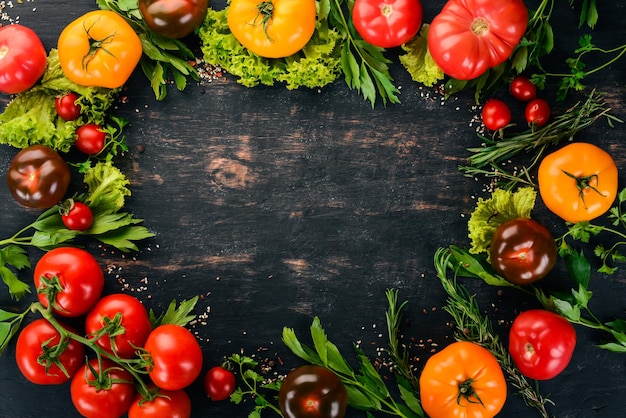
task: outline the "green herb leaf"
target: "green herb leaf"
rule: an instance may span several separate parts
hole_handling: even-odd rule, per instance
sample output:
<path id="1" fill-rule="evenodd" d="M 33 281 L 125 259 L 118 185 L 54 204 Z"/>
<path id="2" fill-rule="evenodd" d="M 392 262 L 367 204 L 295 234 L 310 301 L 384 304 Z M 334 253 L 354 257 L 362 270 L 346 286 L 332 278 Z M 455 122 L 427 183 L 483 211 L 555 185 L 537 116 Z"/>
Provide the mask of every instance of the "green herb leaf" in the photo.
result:
<path id="1" fill-rule="evenodd" d="M 188 300 L 182 300 L 178 306 L 176 300 L 171 301 L 166 310 L 163 314 L 157 316 L 153 310 L 151 309 L 149 313 L 150 320 L 154 328 L 160 325 L 169 324 L 173 324 L 183 326 L 187 325 L 197 317 L 191 314 L 195 307 L 199 298 L 196 296 Z"/>

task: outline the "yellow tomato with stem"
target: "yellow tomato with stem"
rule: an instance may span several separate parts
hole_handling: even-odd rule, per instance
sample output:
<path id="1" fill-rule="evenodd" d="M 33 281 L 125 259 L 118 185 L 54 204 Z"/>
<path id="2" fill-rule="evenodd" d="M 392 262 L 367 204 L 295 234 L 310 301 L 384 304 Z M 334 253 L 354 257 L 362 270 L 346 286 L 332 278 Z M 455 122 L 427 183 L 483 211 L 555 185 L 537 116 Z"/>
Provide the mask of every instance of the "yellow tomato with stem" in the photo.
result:
<path id="1" fill-rule="evenodd" d="M 227 10 L 227 20 L 230 31 L 241 44 L 253 53 L 266 58 L 280 58 L 290 56 L 301 50 L 308 42 L 314 33 L 316 22 L 316 0 L 232 0 Z"/>
<path id="2" fill-rule="evenodd" d="M 595 219 L 609 210 L 616 198 L 618 187 L 618 171 L 614 160 L 609 153 L 595 145 L 588 143 L 580 142 L 570 144 L 544 157 L 538 169 L 538 182 L 540 195 L 547 208 L 567 222 L 573 223 Z"/>

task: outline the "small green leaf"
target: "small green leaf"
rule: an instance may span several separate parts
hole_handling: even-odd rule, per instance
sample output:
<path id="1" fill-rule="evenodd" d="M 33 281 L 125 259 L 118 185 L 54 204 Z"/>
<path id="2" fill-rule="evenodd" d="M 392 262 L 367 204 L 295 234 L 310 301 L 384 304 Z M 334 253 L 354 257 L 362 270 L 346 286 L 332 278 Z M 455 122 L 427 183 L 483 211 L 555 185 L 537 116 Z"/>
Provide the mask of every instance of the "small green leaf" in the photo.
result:
<path id="1" fill-rule="evenodd" d="M 174 324 L 182 326 L 186 326 L 190 322 L 196 318 L 196 316 L 191 314 L 195 307 L 199 298 L 196 296 L 188 300 L 182 300 L 178 306 L 176 300 L 171 301 L 164 313 L 159 316 L 157 316 L 151 308 L 149 314 L 153 327 L 166 324 Z"/>
<path id="2" fill-rule="evenodd" d="M 585 289 L 588 287 L 591 276 L 591 267 L 589 262 L 584 255 L 582 249 L 580 252 L 570 251 L 564 257 L 569 274 L 569 275 L 574 281 Z"/>

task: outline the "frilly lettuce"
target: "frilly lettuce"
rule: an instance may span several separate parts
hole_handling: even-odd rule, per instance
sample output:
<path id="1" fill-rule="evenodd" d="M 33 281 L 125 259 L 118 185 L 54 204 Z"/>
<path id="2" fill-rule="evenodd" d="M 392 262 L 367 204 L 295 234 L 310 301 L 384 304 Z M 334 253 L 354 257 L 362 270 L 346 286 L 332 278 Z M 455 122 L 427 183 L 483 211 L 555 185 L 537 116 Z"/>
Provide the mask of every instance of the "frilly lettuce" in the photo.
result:
<path id="1" fill-rule="evenodd" d="M 437 65 L 433 59 L 428 49 L 428 38 L 429 24 L 424 24 L 421 29 L 419 35 L 415 37 L 410 41 L 400 47 L 406 53 L 399 56 L 399 61 L 409 73 L 414 81 L 421 83 L 427 86 L 432 86 L 444 78 L 444 73 Z"/>

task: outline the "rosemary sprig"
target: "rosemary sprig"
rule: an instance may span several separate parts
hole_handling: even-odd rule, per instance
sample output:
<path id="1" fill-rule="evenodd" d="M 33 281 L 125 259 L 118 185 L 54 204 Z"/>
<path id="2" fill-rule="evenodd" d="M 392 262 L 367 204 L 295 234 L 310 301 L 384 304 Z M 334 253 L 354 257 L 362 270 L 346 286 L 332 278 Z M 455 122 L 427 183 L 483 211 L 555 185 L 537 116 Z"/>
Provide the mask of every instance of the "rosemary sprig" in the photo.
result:
<path id="1" fill-rule="evenodd" d="M 444 309 L 452 316 L 456 329 L 455 337 L 460 340 L 477 343 L 488 349 L 497 359 L 506 374 L 510 384 L 518 390 L 527 405 L 537 410 L 543 418 L 550 417 L 545 405 L 552 402 L 541 394 L 519 371 L 515 366 L 506 347 L 495 332 L 491 321 L 487 316 L 483 315 L 475 298 L 470 294 L 466 288 L 457 282 L 456 277 L 457 270 L 463 266 L 454 266 L 451 260 L 451 254 L 448 248 L 439 248 L 436 252 L 434 258 L 435 269 L 443 287 L 448 295 L 448 299 Z M 454 272 L 454 278 L 448 278 L 448 268 Z"/>

